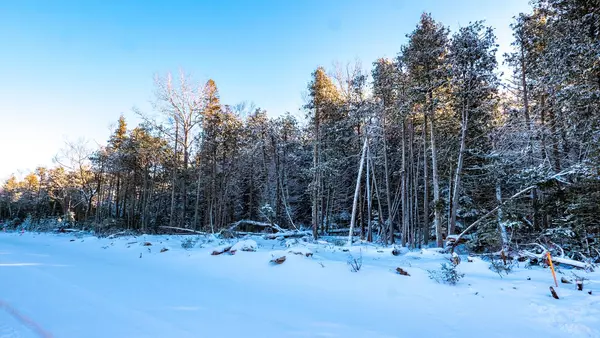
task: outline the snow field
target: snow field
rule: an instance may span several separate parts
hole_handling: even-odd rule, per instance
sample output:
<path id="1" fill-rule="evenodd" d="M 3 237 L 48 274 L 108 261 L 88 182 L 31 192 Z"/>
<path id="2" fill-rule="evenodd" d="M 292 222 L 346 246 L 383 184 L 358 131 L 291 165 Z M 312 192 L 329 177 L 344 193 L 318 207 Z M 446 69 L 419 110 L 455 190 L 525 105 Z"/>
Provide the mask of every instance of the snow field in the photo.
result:
<path id="1" fill-rule="evenodd" d="M 557 277 L 572 277 L 572 272 L 586 277 L 584 291 L 577 291 L 575 284 L 558 284 L 559 301 L 552 298 L 548 288 L 554 283 L 549 269 L 537 267 L 527 268 L 522 262 L 509 274 L 500 276 L 489 269 L 490 263 L 474 256 L 471 263 L 464 255 L 458 269 L 466 276 L 454 287 L 430 280 L 428 270 L 436 270 L 450 256 L 433 249 L 410 251 L 402 249 L 399 256 L 392 255 L 392 249 L 363 243 L 347 248 L 321 242 L 316 244 L 293 240 L 268 240 L 258 237 L 227 241 L 201 236 L 130 236 L 111 239 L 69 234 L 2 233 L 0 237 L 0 299 L 30 318 L 55 337 L 305 337 L 600 337 L 600 274 L 559 268 Z M 0 337 L 35 337 L 33 331 L 0 308 Z M 353 273 L 347 263 L 349 256 L 363 259 L 360 271 Z M 210 255 L 218 246 L 234 246 L 235 254 Z M 286 255 L 286 261 L 277 265 L 269 263 L 273 256 Z M 396 267 L 404 269 L 410 276 L 396 274 Z"/>

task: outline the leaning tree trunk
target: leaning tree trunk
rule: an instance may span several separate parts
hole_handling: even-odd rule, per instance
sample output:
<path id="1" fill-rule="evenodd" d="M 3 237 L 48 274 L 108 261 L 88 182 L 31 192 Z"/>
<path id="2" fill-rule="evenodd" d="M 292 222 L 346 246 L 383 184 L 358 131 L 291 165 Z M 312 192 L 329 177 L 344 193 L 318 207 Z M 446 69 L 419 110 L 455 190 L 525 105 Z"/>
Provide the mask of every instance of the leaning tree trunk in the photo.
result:
<path id="1" fill-rule="evenodd" d="M 367 203 L 367 224 L 368 230 L 367 239 L 368 243 L 373 241 L 372 236 L 372 225 L 371 221 L 372 205 L 371 190 L 370 171 L 370 154 L 368 144 L 367 146 L 367 156 L 366 177 L 366 181 Z"/>
<path id="2" fill-rule="evenodd" d="M 348 241 L 348 246 L 352 246 L 352 240 L 354 228 L 356 220 L 356 215 L 357 209 L 358 199 L 360 192 L 361 181 L 362 177 L 363 165 L 364 164 L 367 147 L 367 139 L 365 136 L 365 140 L 363 145 L 361 157 L 357 177 L 353 203 L 350 227 Z"/>

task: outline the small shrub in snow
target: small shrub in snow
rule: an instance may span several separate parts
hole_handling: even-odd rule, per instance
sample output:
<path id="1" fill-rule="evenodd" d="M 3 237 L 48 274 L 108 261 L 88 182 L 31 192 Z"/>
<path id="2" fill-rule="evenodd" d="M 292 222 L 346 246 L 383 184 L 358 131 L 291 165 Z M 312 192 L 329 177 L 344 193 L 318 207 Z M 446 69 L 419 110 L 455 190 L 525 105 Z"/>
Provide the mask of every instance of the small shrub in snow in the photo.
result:
<path id="1" fill-rule="evenodd" d="M 362 254 L 361 251 L 358 257 L 355 257 L 351 254 L 349 255 L 347 263 L 350 267 L 352 272 L 359 272 L 362 267 Z"/>
<path id="2" fill-rule="evenodd" d="M 490 265 L 489 269 L 494 272 L 498 273 L 501 278 L 503 273 L 507 275 L 512 271 L 515 265 L 516 264 L 514 260 L 507 261 L 506 265 L 503 260 L 500 260 L 493 257 L 495 256 L 490 256 Z"/>
<path id="3" fill-rule="evenodd" d="M 440 270 L 428 270 L 429 276 L 432 280 L 434 280 L 439 283 L 443 283 L 451 285 L 456 285 L 464 276 L 464 274 L 459 272 L 456 265 L 450 262 L 448 263 L 442 263 Z"/>
<path id="4" fill-rule="evenodd" d="M 298 244 L 300 242 L 296 239 L 289 239 L 285 241 L 285 246 L 289 248 Z"/>
<path id="5" fill-rule="evenodd" d="M 183 248 L 187 250 L 194 248 L 199 241 L 199 238 L 197 237 L 193 238 L 187 238 L 182 241 L 181 246 Z"/>

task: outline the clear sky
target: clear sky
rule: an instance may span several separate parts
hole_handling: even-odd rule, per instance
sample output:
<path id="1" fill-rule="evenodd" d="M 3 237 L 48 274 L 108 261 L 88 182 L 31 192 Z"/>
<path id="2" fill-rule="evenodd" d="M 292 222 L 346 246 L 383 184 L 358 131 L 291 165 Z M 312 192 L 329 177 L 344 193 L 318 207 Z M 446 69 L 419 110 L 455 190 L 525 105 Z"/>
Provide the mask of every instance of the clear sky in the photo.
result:
<path id="1" fill-rule="evenodd" d="M 0 178 L 41 165 L 52 166 L 52 158 L 67 140 L 88 139 L 91 145 L 105 142 L 121 112 L 132 126 L 139 121 L 131 109 L 135 106 L 149 112 L 153 89 L 153 76 L 183 69 L 200 82 L 213 77 L 219 88 L 222 102 L 230 105 L 249 100 L 275 116 L 288 111 L 301 117 L 302 95 L 313 71 L 318 65 L 331 66 L 334 61 L 346 62 L 358 59 L 370 70 L 371 63 L 379 57 L 394 57 L 406 39 L 405 35 L 413 30 L 423 11 L 431 12 L 435 18 L 453 30 L 472 21 L 484 19 L 495 28 L 501 52 L 507 51 L 511 40 L 510 24 L 512 16 L 529 10 L 528 0 L 426 0 L 416 1 L 354 0 L 190 1 L 122 1 L 104 0 L 50 1 L 0 0 Z"/>

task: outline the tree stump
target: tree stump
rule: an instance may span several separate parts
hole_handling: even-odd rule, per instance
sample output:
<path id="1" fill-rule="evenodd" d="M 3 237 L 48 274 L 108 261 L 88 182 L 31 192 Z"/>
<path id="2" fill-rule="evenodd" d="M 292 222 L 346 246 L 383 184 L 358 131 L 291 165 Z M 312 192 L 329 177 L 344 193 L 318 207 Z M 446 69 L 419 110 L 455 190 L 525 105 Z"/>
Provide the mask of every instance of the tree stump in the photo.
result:
<path id="1" fill-rule="evenodd" d="M 396 270 L 397 273 L 401 275 L 408 276 L 410 276 L 410 274 L 401 268 L 399 267 L 397 267 Z"/>

